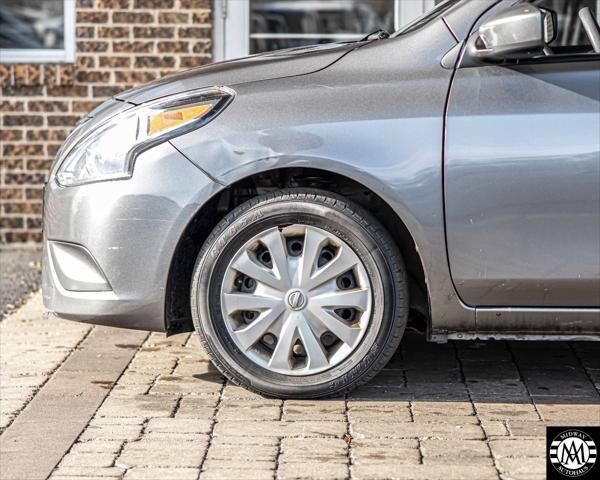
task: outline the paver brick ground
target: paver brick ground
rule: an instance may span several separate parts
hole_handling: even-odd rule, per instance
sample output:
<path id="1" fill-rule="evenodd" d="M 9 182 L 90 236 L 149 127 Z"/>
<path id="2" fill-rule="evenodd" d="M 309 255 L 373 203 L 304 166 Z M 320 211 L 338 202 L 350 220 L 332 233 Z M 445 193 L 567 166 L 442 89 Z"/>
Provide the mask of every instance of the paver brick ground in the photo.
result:
<path id="1" fill-rule="evenodd" d="M 308 401 L 267 399 L 229 383 L 213 368 L 193 333 L 166 338 L 161 334 L 151 334 L 114 385 L 106 385 L 111 391 L 51 474 L 51 480 L 112 479 L 136 480 L 259 479 L 477 479 L 542 479 L 545 475 L 545 425 L 600 425 L 600 345 L 591 343 L 483 342 L 451 342 L 444 345 L 428 344 L 418 335 L 408 334 L 391 362 L 372 382 L 342 398 Z M 38 294 L 21 309 L 0 322 L 2 425 L 6 426 L 83 338 L 91 327 L 44 316 Z"/>
<path id="2" fill-rule="evenodd" d="M 91 329 L 90 325 L 85 325 L 49 317 L 43 311 L 41 295 L 38 291 L 20 310 L 0 321 L 0 432 L 6 428 L 74 349 Z"/>

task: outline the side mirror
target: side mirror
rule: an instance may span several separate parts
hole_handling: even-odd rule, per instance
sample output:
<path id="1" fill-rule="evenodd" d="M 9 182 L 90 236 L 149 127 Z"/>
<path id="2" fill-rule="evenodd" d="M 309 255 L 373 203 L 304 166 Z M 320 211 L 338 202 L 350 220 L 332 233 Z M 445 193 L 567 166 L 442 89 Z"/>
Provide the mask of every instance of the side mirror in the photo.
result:
<path id="1" fill-rule="evenodd" d="M 517 54 L 531 54 L 543 51 L 555 36 L 555 17 L 553 12 L 541 9 L 529 3 L 523 3 L 512 7 L 496 15 L 481 25 L 476 33 L 469 39 L 467 49 L 470 56 L 475 59 L 498 61 L 513 57 Z"/>

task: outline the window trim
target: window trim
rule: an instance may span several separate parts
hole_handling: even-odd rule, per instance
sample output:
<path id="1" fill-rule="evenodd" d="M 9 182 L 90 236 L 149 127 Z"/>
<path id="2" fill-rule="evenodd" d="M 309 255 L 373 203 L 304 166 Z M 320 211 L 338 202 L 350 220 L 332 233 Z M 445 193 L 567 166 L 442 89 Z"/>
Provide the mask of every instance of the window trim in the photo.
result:
<path id="1" fill-rule="evenodd" d="M 76 0 L 63 0 L 64 30 L 64 49 L 30 49 L 26 48 L 20 49 L 0 49 L 0 63 L 5 64 L 28 63 L 74 63 L 76 59 L 76 40 L 75 36 L 76 24 Z"/>

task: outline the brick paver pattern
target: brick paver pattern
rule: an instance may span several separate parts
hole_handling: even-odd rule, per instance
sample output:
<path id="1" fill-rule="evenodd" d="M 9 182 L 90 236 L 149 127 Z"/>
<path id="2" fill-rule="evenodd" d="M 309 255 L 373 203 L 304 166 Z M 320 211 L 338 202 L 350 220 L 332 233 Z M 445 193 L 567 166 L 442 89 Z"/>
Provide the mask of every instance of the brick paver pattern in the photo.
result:
<path id="1" fill-rule="evenodd" d="M 90 331 L 92 326 L 49 317 L 43 311 L 41 293 L 38 292 L 20 309 L 0 322 L 0 432 L 5 430 L 56 370 Z"/>
<path id="2" fill-rule="evenodd" d="M 119 380 L 109 387 L 111 392 L 51 475 L 51 480 L 111 479 L 137 480 L 216 479 L 280 479 L 303 478 L 349 479 L 541 479 L 545 477 L 545 425 L 600 425 L 600 347 L 595 343 L 479 342 L 452 342 L 443 345 L 427 344 L 421 336 L 408 332 L 396 356 L 372 382 L 343 398 L 307 401 L 266 399 L 229 383 L 213 368 L 201 348 L 194 333 L 167 338 L 161 334 L 150 335 Z M 25 402 L 90 328 L 42 316 L 36 298 L 1 324 L 3 425 L 22 409 Z M 35 311 L 41 316 L 36 322 L 30 321 Z"/>

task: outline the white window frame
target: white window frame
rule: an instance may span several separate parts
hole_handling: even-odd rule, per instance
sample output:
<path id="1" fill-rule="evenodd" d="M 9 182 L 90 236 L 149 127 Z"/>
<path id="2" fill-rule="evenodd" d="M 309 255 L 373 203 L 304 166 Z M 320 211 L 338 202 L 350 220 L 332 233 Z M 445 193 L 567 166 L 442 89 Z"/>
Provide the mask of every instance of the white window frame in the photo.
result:
<path id="1" fill-rule="evenodd" d="M 63 14 L 64 16 L 64 49 L 31 49 L 27 48 L 21 49 L 0 49 L 0 63 L 8 64 L 21 63 L 74 63 L 76 55 L 76 41 L 75 37 L 76 21 L 76 0 L 63 0 L 64 4 Z"/>
<path id="2" fill-rule="evenodd" d="M 247 56 L 250 48 L 250 0 L 214 0 L 213 51 L 213 57 L 215 61 L 225 60 Z M 395 13 L 394 18 L 394 30 L 398 30 L 402 26 L 434 6 L 435 0 L 394 0 Z M 253 34 L 251 38 L 276 38 L 280 37 L 291 38 L 328 38 L 337 39 L 344 38 L 350 40 L 360 38 L 363 34 L 298 34 L 294 35 L 286 34 L 274 34 L 265 33 L 261 34 Z"/>

